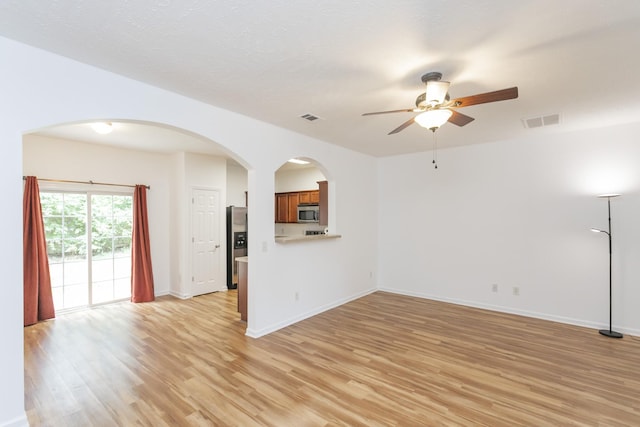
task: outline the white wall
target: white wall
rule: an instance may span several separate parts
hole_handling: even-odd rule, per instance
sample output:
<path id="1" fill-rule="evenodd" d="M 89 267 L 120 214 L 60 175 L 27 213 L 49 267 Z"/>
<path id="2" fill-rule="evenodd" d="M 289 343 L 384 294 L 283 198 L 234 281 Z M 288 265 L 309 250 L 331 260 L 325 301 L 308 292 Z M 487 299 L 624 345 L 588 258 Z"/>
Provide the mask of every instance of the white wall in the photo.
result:
<path id="1" fill-rule="evenodd" d="M 228 164 L 227 165 L 227 198 L 226 202 L 227 206 L 246 207 L 246 203 L 245 194 L 248 190 L 248 178 L 247 171 L 244 167 Z"/>
<path id="2" fill-rule="evenodd" d="M 219 223 L 218 235 L 220 240 L 220 247 L 218 251 L 220 269 L 216 281 L 220 283 L 226 283 L 226 256 L 225 213 L 227 180 L 226 159 L 222 157 L 202 155 L 190 153 L 186 153 L 178 160 L 184 162 L 183 168 L 185 176 L 184 187 L 180 190 L 180 194 L 176 208 L 182 210 L 181 231 L 176 244 L 182 246 L 184 264 L 180 264 L 180 280 L 172 290 L 173 295 L 183 298 L 193 296 L 193 291 L 191 287 L 193 246 L 191 242 L 192 230 L 192 193 L 194 189 L 215 190 L 219 192 L 220 209 L 218 213 Z"/>
<path id="3" fill-rule="evenodd" d="M 318 186 L 317 182 L 327 180 L 322 173 L 316 166 L 311 167 L 280 170 L 276 171 L 275 178 L 275 189 L 277 193 L 284 192 L 290 192 L 310 190 L 317 190 Z"/>
<path id="4" fill-rule="evenodd" d="M 183 270 L 186 263 L 185 227 L 188 220 L 188 210 L 185 206 L 186 173 L 185 169 L 186 165 L 185 157 L 187 153 L 179 152 L 171 155 L 171 167 L 168 172 L 172 179 L 170 181 L 170 204 L 176 208 L 169 209 L 170 221 L 170 225 L 169 230 L 172 244 L 169 249 L 172 267 L 170 281 L 170 294 L 184 299 L 189 294 L 189 290 L 185 285 L 185 278 Z"/>
<path id="5" fill-rule="evenodd" d="M 376 190 L 372 183 L 377 175 L 375 159 L 138 82 L 0 37 L 0 57 L 4 59 L 0 72 L 0 163 L 0 177 L 6 209 L 2 210 L 0 254 L 5 285 L 0 303 L 0 334 L 3 338 L 3 362 L 0 366 L 0 425 L 26 425 L 24 405 L 22 298 L 22 217 L 22 135 L 36 129 L 61 123 L 95 120 L 133 120 L 164 124 L 196 133 L 220 144 L 240 163 L 248 169 L 249 221 L 252 237 L 249 241 L 249 268 L 248 335 L 258 336 L 372 291 L 375 285 L 369 274 L 376 269 L 376 216 L 363 217 L 353 213 L 363 207 L 374 213 L 376 204 Z M 330 172 L 329 189 L 335 199 L 330 205 L 331 227 L 345 237 L 337 240 L 276 246 L 273 239 L 274 209 L 274 173 L 287 159 L 301 155 L 315 159 Z M 187 167 L 177 154 L 168 166 L 168 175 L 176 178 L 164 184 L 173 194 L 181 189 L 181 169 Z M 168 222 L 169 236 L 177 236 L 181 231 Z M 176 225 L 185 220 L 177 213 Z M 299 292 L 299 302 L 293 299 L 294 292 Z"/>
<path id="6" fill-rule="evenodd" d="M 608 327 L 608 242 L 605 234 L 591 233 L 589 228 L 607 228 L 607 201 L 595 198 L 597 194 L 618 192 L 624 195 L 612 201 L 614 301 L 614 325 L 616 329 L 638 335 L 640 331 L 640 226 L 640 146 L 637 142 L 640 124 L 554 136 L 532 130 L 530 139 L 507 141 L 439 151 L 439 169 L 433 170 L 430 153 L 385 158 L 380 161 L 379 188 L 379 231 L 380 287 L 398 292 L 594 327 Z M 513 296 L 513 287 L 519 287 L 520 296 Z M 492 292 L 492 284 L 498 284 L 498 293 Z"/>

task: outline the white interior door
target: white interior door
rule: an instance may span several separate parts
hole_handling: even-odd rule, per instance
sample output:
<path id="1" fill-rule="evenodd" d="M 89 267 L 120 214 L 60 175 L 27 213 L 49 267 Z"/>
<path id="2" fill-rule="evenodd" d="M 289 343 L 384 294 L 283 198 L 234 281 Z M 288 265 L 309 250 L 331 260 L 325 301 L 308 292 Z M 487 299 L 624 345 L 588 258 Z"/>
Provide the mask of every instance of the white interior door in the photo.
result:
<path id="1" fill-rule="evenodd" d="M 220 247 L 220 236 L 219 227 L 220 221 L 219 192 L 214 190 L 192 189 L 192 296 L 218 291 L 226 290 L 226 284 L 221 278 L 221 265 L 222 251 Z"/>

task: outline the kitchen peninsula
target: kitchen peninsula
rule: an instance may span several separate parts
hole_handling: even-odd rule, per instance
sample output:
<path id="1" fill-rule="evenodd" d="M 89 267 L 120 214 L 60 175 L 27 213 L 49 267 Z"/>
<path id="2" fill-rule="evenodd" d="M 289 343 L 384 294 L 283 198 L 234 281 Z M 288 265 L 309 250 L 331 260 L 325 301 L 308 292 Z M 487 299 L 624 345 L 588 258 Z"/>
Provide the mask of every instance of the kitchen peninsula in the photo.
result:
<path id="1" fill-rule="evenodd" d="M 238 277 L 237 294 L 237 309 L 240 314 L 240 319 L 247 322 L 247 304 L 248 282 L 248 267 L 249 257 L 246 256 L 234 258 L 238 265 L 237 270 Z M 308 241 L 326 240 L 340 238 L 343 236 L 336 234 L 322 234 L 283 236 L 275 236 L 275 242 L 283 244 L 288 243 Z"/>
<path id="2" fill-rule="evenodd" d="M 315 234 L 311 235 L 291 235 L 287 236 L 281 235 L 275 235 L 275 242 L 283 244 L 286 243 L 323 240 L 341 238 L 342 236 L 338 234 Z"/>
<path id="3" fill-rule="evenodd" d="M 237 299 L 237 309 L 241 316 L 241 320 L 247 321 L 247 295 L 248 273 L 248 256 L 244 256 L 242 257 L 238 257 L 235 259 L 238 264 L 238 276 Z"/>

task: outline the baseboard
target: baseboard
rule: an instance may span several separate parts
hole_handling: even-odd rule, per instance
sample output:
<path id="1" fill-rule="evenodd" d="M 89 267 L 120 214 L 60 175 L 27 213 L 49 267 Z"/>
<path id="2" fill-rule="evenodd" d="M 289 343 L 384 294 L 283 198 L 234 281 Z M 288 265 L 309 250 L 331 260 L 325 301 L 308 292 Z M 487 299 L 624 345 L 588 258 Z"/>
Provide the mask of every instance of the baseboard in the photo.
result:
<path id="1" fill-rule="evenodd" d="M 254 338 L 259 338 L 286 327 L 329 310 L 335 308 L 344 304 L 375 292 L 378 290 L 373 288 L 356 294 L 319 307 L 315 309 L 293 317 L 281 322 L 275 324 L 266 328 L 259 329 L 259 330 L 247 328 L 245 335 Z"/>
<path id="2" fill-rule="evenodd" d="M 442 297 L 428 294 L 389 288 L 379 287 L 377 291 L 385 292 L 449 303 L 459 305 L 516 315 L 567 324 L 594 329 L 601 329 L 609 327 L 603 324 L 586 320 L 553 315 L 532 311 L 515 309 L 510 307 L 500 306 L 465 300 Z M 640 330 L 622 327 L 615 325 L 614 329 L 622 333 L 634 336 L 640 336 Z"/>
<path id="3" fill-rule="evenodd" d="M 191 295 L 187 294 L 179 293 L 174 291 L 170 291 L 166 293 L 163 294 L 166 295 L 170 295 L 179 299 L 185 300 L 191 298 Z M 161 295 L 156 295 L 159 296 Z"/>
<path id="4" fill-rule="evenodd" d="M 0 427 L 29 427 L 28 418 L 27 420 L 26 414 L 25 412 L 22 416 L 15 418 L 11 420 L 3 421 L 0 423 Z"/>

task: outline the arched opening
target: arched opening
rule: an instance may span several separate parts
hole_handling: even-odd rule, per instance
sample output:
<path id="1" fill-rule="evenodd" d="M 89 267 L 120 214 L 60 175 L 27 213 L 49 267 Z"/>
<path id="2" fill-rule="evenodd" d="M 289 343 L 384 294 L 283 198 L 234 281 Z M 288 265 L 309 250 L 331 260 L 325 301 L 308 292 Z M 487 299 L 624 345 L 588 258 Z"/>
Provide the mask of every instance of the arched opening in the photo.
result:
<path id="1" fill-rule="evenodd" d="M 275 213 L 275 224 L 274 235 L 278 238 L 307 235 L 324 234 L 329 224 L 328 211 L 328 186 L 326 176 L 315 159 L 298 157 L 285 162 L 274 174 L 275 197 L 274 201 Z"/>
<path id="2" fill-rule="evenodd" d="M 172 295 L 182 299 L 205 293 L 227 290 L 226 238 L 225 207 L 231 204 L 246 206 L 247 174 L 244 161 L 222 146 L 209 139 L 185 130 L 157 123 L 123 120 L 107 120 L 112 131 L 107 134 L 96 133 L 89 122 L 69 123 L 51 126 L 23 135 L 23 175 L 33 175 L 39 178 L 41 188 L 51 192 L 70 193 L 107 193 L 111 188 L 126 192 L 127 185 L 144 184 L 149 186 L 149 221 L 156 295 Z M 203 232 L 198 226 L 203 213 L 210 216 L 212 223 L 207 225 L 212 232 L 210 250 L 196 248 L 198 233 Z M 95 244 L 89 241 L 77 255 L 80 261 L 91 265 L 81 253 L 87 254 Z M 197 202 L 200 197 L 214 202 L 211 206 L 199 208 Z M 59 302 L 64 296 L 64 289 L 56 289 Z M 94 185 L 89 182 L 119 185 L 109 187 Z M 56 278 L 55 286 L 65 287 L 65 283 Z M 86 234 L 73 237 L 81 240 L 86 238 Z M 78 305 L 85 306 L 83 299 Z"/>

